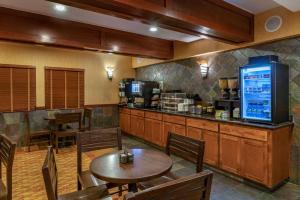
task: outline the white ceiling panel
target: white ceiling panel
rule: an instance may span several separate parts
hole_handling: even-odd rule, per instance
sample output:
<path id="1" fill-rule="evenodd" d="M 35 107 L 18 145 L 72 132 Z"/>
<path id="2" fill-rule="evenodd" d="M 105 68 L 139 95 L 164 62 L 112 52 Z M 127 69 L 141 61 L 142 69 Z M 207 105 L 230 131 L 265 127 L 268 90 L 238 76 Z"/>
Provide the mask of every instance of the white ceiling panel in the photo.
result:
<path id="1" fill-rule="evenodd" d="M 285 7 L 290 10 L 294 12 L 300 11 L 300 0 L 273 0 L 276 2 L 284 7 Z"/>
<path id="2" fill-rule="evenodd" d="M 236 6 L 249 12 L 254 14 L 258 14 L 265 11 L 279 6 L 275 1 L 271 0 L 223 0 L 225 1 Z M 299 1 L 297 0 L 289 0 L 292 1 Z M 281 1 L 285 1 L 287 0 L 283 0 Z"/>

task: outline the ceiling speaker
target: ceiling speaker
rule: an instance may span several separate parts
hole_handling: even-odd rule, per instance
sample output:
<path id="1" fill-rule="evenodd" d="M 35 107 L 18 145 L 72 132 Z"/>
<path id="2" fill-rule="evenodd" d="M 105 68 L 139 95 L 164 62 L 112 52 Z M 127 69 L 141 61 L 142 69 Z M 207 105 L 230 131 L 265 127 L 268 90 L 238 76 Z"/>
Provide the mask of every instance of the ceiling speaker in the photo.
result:
<path id="1" fill-rule="evenodd" d="M 265 23 L 265 30 L 268 32 L 274 32 L 280 29 L 282 25 L 282 18 L 279 16 L 272 16 L 268 18 Z"/>

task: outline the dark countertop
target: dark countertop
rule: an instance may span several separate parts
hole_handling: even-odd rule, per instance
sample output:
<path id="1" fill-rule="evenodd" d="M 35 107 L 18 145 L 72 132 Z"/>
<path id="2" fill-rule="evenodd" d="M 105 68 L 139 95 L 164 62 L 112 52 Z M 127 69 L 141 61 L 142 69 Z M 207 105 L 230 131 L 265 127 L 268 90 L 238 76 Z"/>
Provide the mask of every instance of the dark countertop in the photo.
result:
<path id="1" fill-rule="evenodd" d="M 217 118 L 213 115 L 201 115 L 193 114 L 185 112 L 178 112 L 166 111 L 158 109 L 144 108 L 140 108 L 124 106 L 119 106 L 122 108 L 136 109 L 145 111 L 156 112 L 166 114 L 176 115 L 181 116 L 193 118 L 201 119 L 219 122 L 236 124 L 239 125 L 256 127 L 260 128 L 271 129 L 276 129 L 281 128 L 287 126 L 292 126 L 293 124 L 293 122 L 286 122 L 274 125 L 268 124 L 259 123 L 251 122 L 244 121 L 236 119 L 225 119 Z"/>

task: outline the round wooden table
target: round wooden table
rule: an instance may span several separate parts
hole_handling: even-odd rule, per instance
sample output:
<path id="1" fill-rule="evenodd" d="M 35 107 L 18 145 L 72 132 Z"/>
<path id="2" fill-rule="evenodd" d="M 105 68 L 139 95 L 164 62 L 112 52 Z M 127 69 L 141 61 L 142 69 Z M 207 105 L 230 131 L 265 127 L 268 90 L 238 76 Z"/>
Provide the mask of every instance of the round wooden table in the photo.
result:
<path id="1" fill-rule="evenodd" d="M 136 183 L 143 181 L 145 181 L 159 177 L 168 172 L 172 168 L 173 162 L 169 156 L 162 152 L 152 150 L 142 149 L 130 149 L 128 151 L 134 154 L 134 162 L 126 164 L 121 164 L 119 161 L 119 152 L 108 153 L 93 160 L 90 165 L 90 170 L 92 174 L 96 177 L 100 179 L 111 183 L 124 184 L 128 184 L 128 190 L 132 192 L 136 192 L 137 188 Z"/>

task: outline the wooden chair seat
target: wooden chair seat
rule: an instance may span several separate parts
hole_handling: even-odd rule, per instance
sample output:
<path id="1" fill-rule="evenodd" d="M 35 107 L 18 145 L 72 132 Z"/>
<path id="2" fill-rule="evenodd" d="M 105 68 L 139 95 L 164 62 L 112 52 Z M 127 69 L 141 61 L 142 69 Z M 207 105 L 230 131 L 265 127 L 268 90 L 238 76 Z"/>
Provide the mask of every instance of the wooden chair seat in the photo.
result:
<path id="1" fill-rule="evenodd" d="M 87 170 L 80 173 L 78 173 L 78 179 L 81 185 L 82 189 L 87 189 L 92 187 L 96 187 L 102 185 L 106 185 L 108 189 L 114 188 L 120 186 L 122 186 L 117 184 L 107 182 L 99 179 L 92 175 L 92 173 L 88 170 Z"/>
<path id="2" fill-rule="evenodd" d="M 159 178 L 148 181 L 138 183 L 138 188 L 143 190 L 174 180 L 200 172 L 202 171 L 203 160 L 205 144 L 204 141 L 197 140 L 176 134 L 172 133 L 168 133 L 168 137 L 166 149 L 166 152 L 169 156 L 173 154 L 184 159 L 188 161 L 196 164 L 196 170 L 192 170 L 188 168 L 180 169 L 175 172 L 171 172 Z"/>
<path id="3" fill-rule="evenodd" d="M 139 189 L 144 190 L 148 188 L 154 187 L 154 186 L 166 183 L 170 181 L 171 181 L 188 176 L 195 174 L 195 171 L 191 169 L 185 168 L 178 170 L 174 172 L 168 172 L 167 174 L 163 176 L 149 181 L 141 182 L 138 185 Z"/>
<path id="4" fill-rule="evenodd" d="M 103 197 L 108 195 L 108 192 L 106 187 L 104 186 L 106 185 L 101 185 L 101 186 L 90 188 L 86 190 L 83 190 L 74 192 L 59 196 L 58 199 L 59 200 L 112 200 L 112 198 L 110 197 L 103 198 Z"/>
<path id="5" fill-rule="evenodd" d="M 178 179 L 162 184 L 156 186 L 145 190 L 134 193 L 130 192 L 124 196 L 124 200 L 171 200 L 169 199 L 176 200 L 210 200 L 210 195 L 213 175 L 211 171 L 205 170 L 205 171 L 188 176 Z"/>
<path id="6" fill-rule="evenodd" d="M 26 112 L 25 114 L 25 118 L 27 125 L 27 141 L 28 151 L 30 151 L 30 146 L 35 144 L 40 145 L 38 144 L 43 144 L 47 143 L 49 146 L 51 143 L 51 130 L 47 129 L 47 127 L 45 126 L 38 130 L 32 130 L 31 127 L 30 112 Z"/>
<path id="7" fill-rule="evenodd" d="M 176 179 L 170 178 L 167 176 L 163 176 L 152 180 L 138 183 L 138 188 L 142 190 L 143 190 L 154 187 L 155 186 L 160 185 L 174 180 Z"/>
<path id="8" fill-rule="evenodd" d="M 82 189 L 85 189 L 101 185 L 105 185 L 108 183 L 104 181 L 96 178 L 96 177 L 93 176 L 89 170 L 85 171 L 80 172 L 82 173 L 78 173 L 78 178 L 80 183 L 82 187 Z"/>
<path id="9" fill-rule="evenodd" d="M 43 130 L 39 130 L 34 132 L 30 134 L 31 137 L 35 137 L 42 136 L 51 135 L 51 131 L 46 129 L 41 129 Z"/>
<path id="10" fill-rule="evenodd" d="M 82 153 L 87 152 L 112 148 L 118 147 L 118 151 L 122 149 L 121 135 L 120 128 L 112 128 L 103 129 L 99 129 L 89 130 L 91 131 L 79 132 L 77 134 L 77 163 L 78 185 L 78 189 L 84 189 L 96 186 L 100 184 L 104 184 L 110 189 L 118 186 L 118 192 L 121 196 L 123 189 L 122 185 L 115 184 L 106 182 L 98 179 L 92 175 L 90 171 L 82 171 Z"/>
<path id="11" fill-rule="evenodd" d="M 42 169 L 43 176 L 46 190 L 47 194 L 48 200 L 95 200 L 100 199 L 111 200 L 111 199 L 108 195 L 108 191 L 106 185 L 102 185 L 84 190 L 70 193 L 59 196 L 58 195 L 57 189 L 58 183 L 58 175 L 56 163 L 55 158 L 52 147 L 49 147 L 48 150 Z"/>
<path id="12" fill-rule="evenodd" d="M 70 137 L 70 136 L 74 137 L 74 141 L 76 140 L 76 136 L 78 131 L 82 130 L 81 125 L 81 112 L 75 112 L 71 113 L 56 113 L 55 116 L 55 124 L 57 128 L 58 126 L 58 130 L 54 131 L 53 134 L 55 138 L 55 143 L 56 153 L 58 153 L 58 148 L 59 138 L 66 137 Z M 75 124 L 75 122 L 78 126 L 78 128 L 70 128 L 60 129 L 63 125 L 67 125 L 72 123 L 73 124 Z"/>
<path id="13" fill-rule="evenodd" d="M 0 200 L 7 200 L 7 192 L 6 188 L 1 179 L 0 180 Z"/>
<path id="14" fill-rule="evenodd" d="M 52 133 L 56 136 L 63 137 L 73 136 L 76 136 L 78 131 L 77 129 L 64 129 L 66 130 L 59 131 L 55 131 Z"/>

